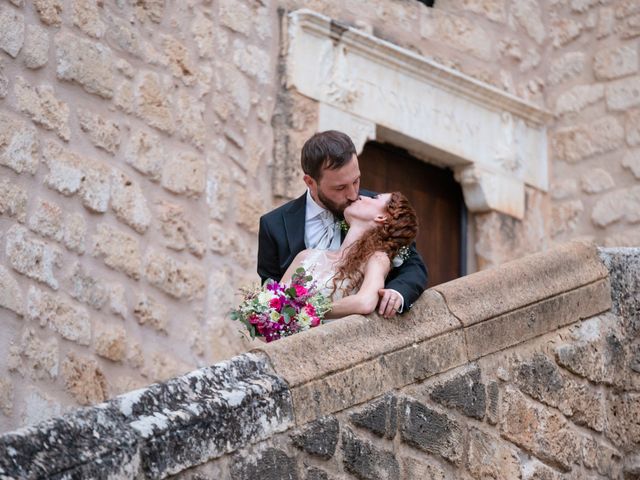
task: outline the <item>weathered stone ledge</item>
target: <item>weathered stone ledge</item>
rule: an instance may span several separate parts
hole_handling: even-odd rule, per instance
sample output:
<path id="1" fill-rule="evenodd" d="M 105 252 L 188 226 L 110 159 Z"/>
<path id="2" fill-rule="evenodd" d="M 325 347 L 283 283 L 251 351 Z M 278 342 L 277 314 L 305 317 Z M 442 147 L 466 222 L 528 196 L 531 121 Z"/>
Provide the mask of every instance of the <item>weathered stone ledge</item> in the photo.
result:
<path id="1" fill-rule="evenodd" d="M 216 365 L 198 370 L 161 384 L 157 384 L 119 396 L 111 401 L 2 435 L 0 442 L 0 478 L 140 478 L 163 478 L 290 428 L 293 422 L 291 397 L 286 384 L 272 372 L 264 357 L 254 354 L 245 354 Z"/>

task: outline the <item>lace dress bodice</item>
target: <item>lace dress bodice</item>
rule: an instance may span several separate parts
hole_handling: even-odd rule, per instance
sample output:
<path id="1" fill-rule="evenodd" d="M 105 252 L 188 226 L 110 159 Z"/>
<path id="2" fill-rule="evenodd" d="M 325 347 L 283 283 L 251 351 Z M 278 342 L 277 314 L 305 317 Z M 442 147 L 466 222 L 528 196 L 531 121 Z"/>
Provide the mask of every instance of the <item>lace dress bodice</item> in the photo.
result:
<path id="1" fill-rule="evenodd" d="M 334 293 L 333 288 L 333 279 L 336 273 L 335 268 L 335 260 L 329 258 L 328 251 L 324 250 L 312 249 L 300 264 L 310 276 L 317 282 L 318 290 L 333 301 L 339 300 L 348 294 L 348 281 L 343 280 Z"/>

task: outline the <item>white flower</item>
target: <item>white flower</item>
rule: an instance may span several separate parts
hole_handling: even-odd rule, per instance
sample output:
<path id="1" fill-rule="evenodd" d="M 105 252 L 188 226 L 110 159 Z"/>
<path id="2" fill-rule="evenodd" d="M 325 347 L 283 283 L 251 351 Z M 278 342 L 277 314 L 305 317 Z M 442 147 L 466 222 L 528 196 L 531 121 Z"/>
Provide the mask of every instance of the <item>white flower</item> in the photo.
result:
<path id="1" fill-rule="evenodd" d="M 271 299 L 275 297 L 274 293 L 272 291 L 268 290 L 265 289 L 258 294 L 258 302 L 262 305 L 267 305 Z"/>
<path id="2" fill-rule="evenodd" d="M 400 255 L 398 255 L 393 258 L 392 263 L 393 267 L 396 268 L 400 267 L 404 262 L 404 258 Z"/>

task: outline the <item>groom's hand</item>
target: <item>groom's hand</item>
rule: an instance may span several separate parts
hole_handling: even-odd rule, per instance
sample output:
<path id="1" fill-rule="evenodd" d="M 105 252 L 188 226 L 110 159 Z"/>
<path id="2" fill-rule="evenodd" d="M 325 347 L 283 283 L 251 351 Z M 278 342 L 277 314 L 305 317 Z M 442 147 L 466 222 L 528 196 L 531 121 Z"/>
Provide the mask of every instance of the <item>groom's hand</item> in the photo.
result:
<path id="1" fill-rule="evenodd" d="M 396 290 L 388 289 L 380 289 L 378 292 L 380 297 L 381 297 L 379 305 L 378 312 L 381 315 L 385 318 L 390 318 L 395 315 L 396 315 L 403 305 L 403 300 L 400 294 Z"/>

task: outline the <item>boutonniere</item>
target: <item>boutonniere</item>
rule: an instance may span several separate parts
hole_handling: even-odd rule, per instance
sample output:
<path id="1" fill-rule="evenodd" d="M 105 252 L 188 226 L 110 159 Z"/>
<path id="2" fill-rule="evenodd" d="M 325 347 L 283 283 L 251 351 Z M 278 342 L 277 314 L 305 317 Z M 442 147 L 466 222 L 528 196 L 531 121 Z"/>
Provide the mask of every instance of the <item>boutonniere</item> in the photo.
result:
<path id="1" fill-rule="evenodd" d="M 338 222 L 339 227 L 342 233 L 343 232 L 345 233 L 349 231 L 349 226 L 344 219 Z"/>
<path id="2" fill-rule="evenodd" d="M 408 259 L 410 255 L 410 251 L 408 246 L 404 246 L 399 249 L 399 250 L 396 256 L 392 259 L 392 264 L 395 268 L 399 267 Z"/>

